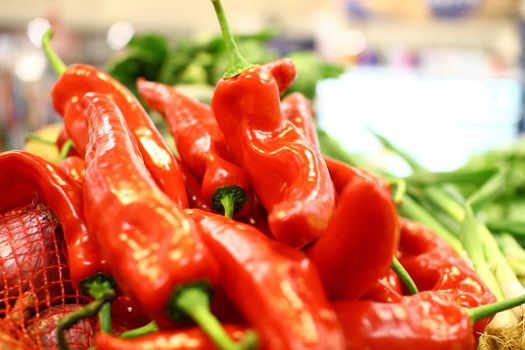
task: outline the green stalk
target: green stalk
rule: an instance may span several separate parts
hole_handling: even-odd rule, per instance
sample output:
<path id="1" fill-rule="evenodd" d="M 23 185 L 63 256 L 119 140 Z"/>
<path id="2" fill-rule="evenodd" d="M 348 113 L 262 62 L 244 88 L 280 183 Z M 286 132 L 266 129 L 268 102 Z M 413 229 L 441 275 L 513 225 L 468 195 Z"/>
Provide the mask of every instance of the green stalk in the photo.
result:
<path id="1" fill-rule="evenodd" d="M 493 201 L 504 193 L 506 184 L 506 176 L 503 172 L 499 172 L 492 177 L 487 181 L 475 192 L 469 197 L 469 200 L 474 211 L 474 212 L 478 212 L 487 204 Z"/>
<path id="2" fill-rule="evenodd" d="M 372 130 L 373 129 L 368 130 L 379 140 L 383 147 L 387 149 L 401 157 L 411 168 L 415 172 L 429 173 L 428 171 L 406 152 L 400 149 L 390 142 L 388 139 Z"/>
<path id="3" fill-rule="evenodd" d="M 483 282 L 485 283 L 498 300 L 503 300 L 504 298 L 497 279 L 491 271 L 484 252 L 484 243 L 479 234 L 478 233 L 478 224 L 471 209 L 470 205 L 467 204 L 465 208 L 465 213 L 461 231 L 461 237 L 463 245 L 473 265 L 474 269 Z"/>
<path id="4" fill-rule="evenodd" d="M 399 261 L 395 256 L 392 263 L 392 268 L 396 273 L 400 279 L 407 288 L 410 294 L 415 294 L 419 293 L 419 291 L 416 285 L 408 272 Z"/>
<path id="5" fill-rule="evenodd" d="M 214 315 L 210 312 L 210 291 L 208 282 L 195 282 L 181 286 L 176 288 L 171 298 L 169 305 L 168 315 L 175 320 L 182 320 L 186 317 L 188 317 L 200 326 L 200 327 L 210 338 L 219 349 L 224 350 L 238 350 L 253 349 L 257 347 L 258 343 L 258 336 L 252 331 L 247 332 L 242 340 L 237 343 L 232 340 L 222 325 Z"/>
<path id="6" fill-rule="evenodd" d="M 518 295 L 525 294 L 525 290 L 521 283 L 507 262 L 498 245 L 494 237 L 486 227 L 486 226 L 478 223 L 478 231 L 484 243 L 484 251 L 491 266 L 494 271 L 494 274 L 499 283 L 500 288 L 505 298 L 512 298 Z M 513 311 L 520 320 L 523 315 L 522 310 L 513 309 Z"/>
<path id="7" fill-rule="evenodd" d="M 448 172 L 432 172 L 416 173 L 405 178 L 406 181 L 412 184 L 423 185 L 435 185 L 448 183 L 457 184 L 483 184 L 498 172 L 498 170 L 494 168 L 484 168 L 486 169 L 474 170 L 459 170 Z"/>
<path id="8" fill-rule="evenodd" d="M 141 327 L 129 330 L 126 331 L 119 334 L 119 337 L 124 338 L 134 338 L 146 335 L 154 332 L 159 331 L 158 325 L 153 321 L 152 321 L 147 324 Z"/>
<path id="9" fill-rule="evenodd" d="M 470 318 L 473 324 L 474 323 L 482 319 L 495 314 L 502 311 L 521 305 L 525 303 L 525 294 L 510 299 L 491 304 L 479 306 L 475 308 L 467 309 L 466 311 Z"/>
<path id="10" fill-rule="evenodd" d="M 519 277 L 525 277 L 525 251 L 512 235 L 505 233 L 503 233 L 496 236 L 495 238 L 507 261 L 507 262 L 515 274 Z"/>
<path id="11" fill-rule="evenodd" d="M 81 319 L 92 317 L 98 313 L 106 303 L 109 303 L 115 296 L 115 292 L 112 290 L 106 290 L 101 296 L 100 298 L 83 307 L 83 308 L 73 312 L 61 318 L 58 323 L 57 334 L 59 345 L 61 350 L 67 350 L 68 348 L 67 341 L 65 335 L 65 331 L 66 331 L 75 324 Z"/>
<path id="12" fill-rule="evenodd" d="M 43 138 L 42 137 L 32 133 L 28 133 L 24 138 L 24 142 L 32 141 L 48 145 L 56 145 L 55 141 L 49 140 L 47 140 Z"/>
<path id="13" fill-rule="evenodd" d="M 424 224 L 433 230 L 441 237 L 447 241 L 454 249 L 458 254 L 463 255 L 463 248 L 461 242 L 437 220 L 414 200 L 410 196 L 406 195 L 398 209 L 401 215 L 409 218 Z"/>
<path id="14" fill-rule="evenodd" d="M 217 18 L 219 22 L 225 45 L 225 48 L 228 55 L 228 63 L 225 74 L 222 76 L 225 78 L 230 78 L 236 76 L 246 69 L 252 66 L 244 58 L 241 54 L 234 39 L 233 35 L 230 29 L 222 4 L 220 0 L 211 0 L 214 7 Z"/>
<path id="15" fill-rule="evenodd" d="M 232 186 L 223 186 L 216 189 L 212 196 L 211 203 L 213 209 L 220 212 L 224 212 L 224 216 L 229 218 L 233 218 L 233 215 L 239 210 L 243 208 L 247 201 L 247 196 L 245 191 L 239 186 L 234 185 Z"/>
<path id="16" fill-rule="evenodd" d="M 67 139 L 64 143 L 61 150 L 59 155 L 59 159 L 60 161 L 64 160 L 67 156 L 69 152 L 74 146 L 73 142 L 71 139 Z"/>
<path id="17" fill-rule="evenodd" d="M 60 76 L 66 71 L 67 67 L 65 64 L 52 48 L 50 42 L 52 38 L 53 34 L 53 29 L 49 28 L 44 34 L 42 38 L 42 45 L 45 53 L 47 57 L 57 76 Z"/>
<path id="18" fill-rule="evenodd" d="M 525 237 L 525 221 L 498 220 L 496 221 L 488 221 L 487 226 L 491 232 L 500 233 L 508 233 L 516 237 Z"/>

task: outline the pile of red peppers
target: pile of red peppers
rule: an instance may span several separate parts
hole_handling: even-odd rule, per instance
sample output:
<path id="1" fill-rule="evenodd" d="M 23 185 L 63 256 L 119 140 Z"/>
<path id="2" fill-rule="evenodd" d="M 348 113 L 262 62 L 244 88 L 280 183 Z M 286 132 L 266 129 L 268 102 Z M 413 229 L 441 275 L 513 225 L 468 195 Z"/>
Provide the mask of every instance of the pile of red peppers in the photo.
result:
<path id="1" fill-rule="evenodd" d="M 96 349 L 373 349 L 474 349 L 480 334 L 495 312 L 513 305 L 487 306 L 497 299 L 453 249 L 426 226 L 399 217 L 387 183 L 379 176 L 323 156 L 319 149 L 310 101 L 299 93 L 280 98 L 297 75 L 292 60 L 283 59 L 260 66 L 247 64 L 238 51 L 218 0 L 213 1 L 231 58 L 225 76 L 216 84 L 211 107 L 184 95 L 171 86 L 139 79 L 136 86 L 146 105 L 164 116 L 178 151 L 173 153 L 135 96 L 106 73 L 83 63 L 65 67 L 49 46 L 51 32 L 45 33 L 44 46 L 59 77 L 51 91 L 55 110 L 65 119 L 60 148 L 66 138 L 73 147 L 63 152 L 65 158 L 57 167 L 33 155 L 14 150 L 0 155 L 0 189 L 3 195 L 2 212 L 25 204 L 36 196 L 55 213 L 62 227 L 67 248 L 69 269 L 76 288 L 94 301 L 65 317 L 58 324 L 57 341 L 63 350 L 69 347 L 63 332 L 82 318 L 98 315 L 98 332 L 92 343 Z M 123 297 L 131 312 L 128 320 L 110 316 Z"/>

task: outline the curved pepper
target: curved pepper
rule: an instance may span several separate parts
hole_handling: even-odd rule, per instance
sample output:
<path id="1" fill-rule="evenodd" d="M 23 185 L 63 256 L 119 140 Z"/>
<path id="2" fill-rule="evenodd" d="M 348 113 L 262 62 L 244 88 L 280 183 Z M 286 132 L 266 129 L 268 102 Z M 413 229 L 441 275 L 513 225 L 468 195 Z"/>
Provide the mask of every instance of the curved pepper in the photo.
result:
<path id="1" fill-rule="evenodd" d="M 83 159 L 77 156 L 69 156 L 61 161 L 58 166 L 61 170 L 73 180 L 77 182 L 78 184 L 82 185 L 84 179 L 85 173 L 85 163 Z"/>
<path id="2" fill-rule="evenodd" d="M 190 318 L 199 324 L 208 335 L 224 349 L 243 349 L 234 345 L 209 310 L 210 289 L 219 279 L 219 268 L 216 261 L 201 240 L 198 228 L 156 185 L 143 163 L 135 140 L 132 136 L 120 111 L 107 95 L 88 93 L 83 98 L 89 123 L 89 141 L 86 156 L 86 170 L 84 192 L 85 213 L 90 226 L 96 234 L 102 252 L 105 256 L 119 286 L 143 312 L 162 327 Z"/>
<path id="3" fill-rule="evenodd" d="M 400 301 L 403 295 L 401 282 L 397 274 L 393 269 L 389 269 L 386 275 L 377 280 L 375 284 L 369 289 L 366 292 L 360 299 L 366 300 L 370 300 L 380 302 L 396 302 Z"/>
<path id="4" fill-rule="evenodd" d="M 254 67 L 248 69 L 235 78 L 222 79 L 217 85 L 212 102 L 213 111 L 238 163 L 245 169 L 258 196 L 269 213 L 269 226 L 276 239 L 295 247 L 302 247 L 316 239 L 324 232 L 332 215 L 335 199 L 334 190 L 325 164 L 317 149 L 308 143 L 297 128 L 283 117 L 280 110 L 279 93 L 275 79 L 262 68 Z"/>
<path id="5" fill-rule="evenodd" d="M 382 276 L 386 274 L 389 269 L 396 250 L 399 237 L 399 223 L 397 213 L 388 193 L 373 178 L 349 165 L 345 165 L 343 174 L 347 182 L 339 196 L 334 214 L 324 235 L 307 250 L 307 255 L 314 263 L 318 269 L 328 294 L 333 299 L 341 299 L 352 300 L 361 296 Z"/>
<path id="6" fill-rule="evenodd" d="M 455 302 L 454 298 L 450 295 L 431 292 L 423 292 L 418 294 L 402 298 L 401 302 L 393 303 L 383 303 L 368 301 L 343 301 L 334 303 L 335 310 L 343 326 L 347 350 L 452 350 L 473 350 L 476 344 L 474 339 L 472 325 L 467 312 Z"/>
<path id="7" fill-rule="evenodd" d="M 79 185 L 67 177 L 54 165 L 37 156 L 21 151 L 10 151 L 0 154 L 0 190 L 2 201 L 0 201 L 0 213 L 29 203 L 37 196 L 49 207 L 57 217 L 62 227 L 65 241 L 67 246 L 68 264 L 73 285 L 78 288 L 81 281 L 91 277 L 97 273 L 106 271 L 107 267 L 85 223 L 84 218 L 82 200 L 82 191 Z"/>
<path id="8" fill-rule="evenodd" d="M 335 203 L 335 193 L 325 164 L 318 150 L 310 144 L 298 129 L 282 115 L 281 109 L 279 85 L 271 73 L 262 66 L 252 66 L 246 62 L 239 52 L 229 29 L 220 0 L 212 0 L 220 24 L 229 58 L 229 63 L 223 78 L 217 83 L 212 100 L 212 110 L 236 161 L 247 173 L 256 193 L 269 214 L 269 225 L 275 239 L 297 248 L 303 247 L 315 240 L 323 234 L 332 215 Z"/>
<path id="9" fill-rule="evenodd" d="M 222 278 L 222 287 L 231 300 L 235 302 L 247 320 L 257 329 L 264 347 L 270 349 L 325 349 L 336 350 L 342 348 L 342 336 L 340 326 L 326 297 L 318 274 L 313 265 L 302 253 L 273 240 L 258 231 L 254 227 L 236 222 L 225 217 L 197 210 L 187 210 L 199 227 L 204 241 L 220 263 Z"/>
<path id="10" fill-rule="evenodd" d="M 312 108 L 311 104 L 307 97 L 300 93 L 296 92 L 289 95 L 283 99 L 281 109 L 284 117 L 291 121 L 296 127 L 300 129 L 303 134 L 312 145 L 319 149 L 319 143 L 315 126 Z"/>
<path id="11" fill-rule="evenodd" d="M 496 298 L 468 264 L 456 254 L 455 250 L 429 228 L 421 224 L 405 219 L 401 219 L 401 229 L 399 249 L 399 260 L 409 273 L 420 290 L 429 290 L 442 292 L 452 295 L 459 304 L 465 307 L 470 308 L 495 302 Z M 482 331 L 491 318 L 486 318 L 477 322 L 475 326 L 477 331 Z"/>
<path id="12" fill-rule="evenodd" d="M 64 64 L 52 50 L 49 43 L 52 33 L 51 29 L 44 34 L 42 41 L 44 49 L 55 69 L 60 75 L 52 90 L 52 97 L 53 105 L 58 114 L 64 117 L 66 131 L 73 141 L 76 150 L 84 157 L 88 138 L 87 123 L 81 103 L 81 99 L 85 93 L 92 92 L 110 95 L 112 99 L 122 112 L 137 141 L 139 149 L 145 164 L 158 186 L 181 208 L 186 208 L 188 204 L 184 183 L 178 162 L 161 135 L 141 105 L 135 97 L 126 87 L 106 73 L 92 66 L 83 64 L 74 64 L 66 68 Z"/>
<path id="13" fill-rule="evenodd" d="M 95 345 L 97 350 L 212 350 L 217 349 L 202 330 L 195 328 L 187 328 L 187 329 L 171 331 L 162 331 L 135 338 L 121 338 L 105 334 L 98 334 L 95 339 Z M 229 325 L 224 325 L 226 332 L 235 340 L 242 339 L 247 329 L 245 326 Z"/>
<path id="14" fill-rule="evenodd" d="M 182 160 L 189 168 L 202 182 L 202 194 L 207 204 L 215 210 L 226 212 L 230 218 L 234 212 L 240 215 L 249 211 L 252 200 L 252 192 L 250 183 L 247 176 L 243 170 L 232 162 L 231 155 L 222 133 L 219 129 L 210 107 L 194 99 L 185 96 L 172 87 L 159 83 L 138 79 L 137 84 L 138 90 L 148 106 L 163 115 L 168 125 Z M 232 202 L 221 204 L 223 200 Z"/>
<path id="15" fill-rule="evenodd" d="M 275 79 L 279 88 L 279 93 L 281 94 L 292 84 L 296 77 L 296 67 L 292 60 L 288 58 L 280 58 L 280 59 L 261 65 L 261 66 L 269 71 Z"/>

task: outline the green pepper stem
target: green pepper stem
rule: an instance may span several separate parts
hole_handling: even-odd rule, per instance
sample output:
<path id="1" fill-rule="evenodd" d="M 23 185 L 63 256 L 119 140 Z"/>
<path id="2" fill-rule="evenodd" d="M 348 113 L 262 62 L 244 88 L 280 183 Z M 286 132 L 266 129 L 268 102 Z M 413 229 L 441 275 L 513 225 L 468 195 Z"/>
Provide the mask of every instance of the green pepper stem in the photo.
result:
<path id="1" fill-rule="evenodd" d="M 83 287 L 87 292 L 91 296 L 98 300 L 104 297 L 105 293 L 108 291 L 114 292 L 113 285 L 114 287 L 114 282 L 108 278 L 102 275 L 98 275 L 90 281 L 86 283 Z M 112 333 L 111 308 L 110 303 L 105 303 L 101 308 L 98 314 L 100 324 L 100 328 L 102 332 L 110 334 Z"/>
<path id="2" fill-rule="evenodd" d="M 521 305 L 525 303 L 525 294 L 517 297 L 495 303 L 481 306 L 474 308 L 466 310 L 472 322 L 478 321 L 484 318 L 505 310 Z"/>
<path id="3" fill-rule="evenodd" d="M 222 4 L 220 0 L 211 0 L 214 7 L 217 18 L 219 22 L 225 45 L 226 51 L 228 54 L 228 65 L 226 69 L 225 73 L 223 77 L 228 78 L 233 77 L 239 74 L 247 68 L 251 66 L 245 59 L 241 54 L 238 48 L 230 29 Z"/>
<path id="4" fill-rule="evenodd" d="M 211 208 L 219 212 L 223 210 L 225 217 L 232 218 L 236 211 L 244 207 L 247 201 L 247 196 L 245 190 L 239 186 L 235 185 L 226 185 L 228 186 L 223 186 L 216 189 L 212 196 L 211 203 Z"/>
<path id="5" fill-rule="evenodd" d="M 428 212 L 409 196 L 405 195 L 403 199 L 402 203 L 399 207 L 400 214 L 422 223 L 426 225 L 432 229 L 437 233 L 444 239 L 461 255 L 463 252 L 463 248 L 461 242 L 447 229 Z"/>
<path id="6" fill-rule="evenodd" d="M 181 291 L 174 301 L 177 308 L 181 310 L 199 325 L 202 329 L 213 341 L 219 349 L 226 350 L 238 350 L 254 348 L 257 344 L 257 337 L 253 338 L 253 334 L 249 336 L 251 340 L 245 339 L 239 343 L 235 343 L 230 337 L 221 324 L 211 312 L 209 308 L 209 296 L 207 292 L 198 287 L 188 287 Z"/>
<path id="7" fill-rule="evenodd" d="M 26 141 L 24 142 L 32 141 L 48 145 L 53 145 L 57 144 L 53 141 L 44 139 L 40 136 L 36 135 L 37 134 L 29 133 L 31 134 L 27 134 L 24 139 Z"/>
<path id="8" fill-rule="evenodd" d="M 155 332 L 159 330 L 158 325 L 153 321 L 152 321 L 141 327 L 125 331 L 120 334 L 119 333 L 119 337 L 124 338 L 133 338 L 149 334 Z"/>
<path id="9" fill-rule="evenodd" d="M 48 59 L 56 74 L 60 76 L 66 71 L 67 67 L 65 64 L 52 48 L 50 42 L 52 38 L 53 34 L 53 29 L 49 28 L 44 34 L 42 38 L 42 45 L 45 53 Z"/>
<path id="10" fill-rule="evenodd" d="M 233 218 L 235 203 L 235 201 L 232 193 L 221 198 L 221 203 L 224 209 L 224 216 L 228 218 Z"/>
<path id="11" fill-rule="evenodd" d="M 115 292 L 112 290 L 106 290 L 99 299 L 92 302 L 84 307 L 65 316 L 59 320 L 58 324 L 57 333 L 59 345 L 61 350 L 67 350 L 68 348 L 67 341 L 65 335 L 65 331 L 66 331 L 81 319 L 92 317 L 98 313 L 102 308 L 105 304 L 112 300 L 115 296 Z"/>
<path id="12" fill-rule="evenodd" d="M 392 263 L 392 268 L 396 273 L 405 286 L 407 287 L 410 294 L 415 294 L 419 293 L 419 291 L 416 285 L 406 269 L 403 266 L 396 257 L 394 257 Z"/>
<path id="13" fill-rule="evenodd" d="M 67 156 L 69 152 L 74 146 L 73 142 L 71 139 L 67 139 L 64 143 L 61 150 L 59 155 L 59 159 L 60 161 L 64 160 Z"/>

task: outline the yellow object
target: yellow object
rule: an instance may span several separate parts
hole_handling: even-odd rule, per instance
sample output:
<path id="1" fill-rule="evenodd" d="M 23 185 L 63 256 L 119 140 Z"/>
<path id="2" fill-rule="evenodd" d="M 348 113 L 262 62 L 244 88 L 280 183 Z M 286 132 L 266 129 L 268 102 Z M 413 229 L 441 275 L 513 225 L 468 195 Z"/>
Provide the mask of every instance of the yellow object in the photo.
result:
<path id="1" fill-rule="evenodd" d="M 56 124 L 51 124 L 44 127 L 31 133 L 30 135 L 34 135 L 39 138 L 43 140 L 44 142 L 36 140 L 30 140 L 30 139 L 25 142 L 24 150 L 28 152 L 39 156 L 53 163 L 58 164 L 59 160 L 59 152 L 55 144 L 57 138 L 59 133 L 63 126 L 63 123 L 54 123 Z"/>

